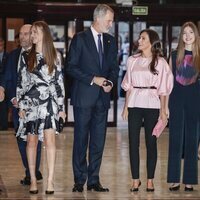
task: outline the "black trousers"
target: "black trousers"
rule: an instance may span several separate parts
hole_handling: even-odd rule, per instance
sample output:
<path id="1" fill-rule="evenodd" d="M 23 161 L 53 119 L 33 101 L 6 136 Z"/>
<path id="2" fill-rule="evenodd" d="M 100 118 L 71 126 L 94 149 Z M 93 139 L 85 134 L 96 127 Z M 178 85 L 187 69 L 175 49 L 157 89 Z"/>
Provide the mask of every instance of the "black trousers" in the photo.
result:
<path id="1" fill-rule="evenodd" d="M 157 140 L 155 136 L 152 136 L 152 133 L 153 129 L 157 122 L 159 115 L 159 109 L 139 108 L 129 108 L 128 111 L 129 112 L 128 117 L 129 140 L 129 147 L 130 161 L 132 177 L 134 179 L 139 179 L 139 170 L 140 160 L 139 156 L 140 136 L 140 130 L 142 126 L 142 125 L 144 121 L 145 137 L 146 146 L 147 154 L 147 179 L 153 179 L 154 177 L 155 170 L 157 161 Z"/>

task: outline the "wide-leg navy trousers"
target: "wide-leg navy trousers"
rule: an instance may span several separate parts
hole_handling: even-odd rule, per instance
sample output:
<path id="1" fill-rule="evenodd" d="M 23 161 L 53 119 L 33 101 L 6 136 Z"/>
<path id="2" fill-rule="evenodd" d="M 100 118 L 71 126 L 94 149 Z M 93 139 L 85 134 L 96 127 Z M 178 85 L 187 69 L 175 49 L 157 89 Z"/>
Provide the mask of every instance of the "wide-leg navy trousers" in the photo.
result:
<path id="1" fill-rule="evenodd" d="M 186 86 L 181 85 L 175 81 L 174 87 L 169 99 L 169 108 L 170 112 L 169 125 L 169 144 L 168 167 L 167 182 L 172 183 L 179 183 L 181 175 L 181 160 L 183 154 L 183 178 L 182 182 L 185 184 L 198 184 L 198 149 L 199 133 L 198 129 L 199 111 L 199 100 L 198 96 L 199 90 L 198 84 L 196 83 Z"/>

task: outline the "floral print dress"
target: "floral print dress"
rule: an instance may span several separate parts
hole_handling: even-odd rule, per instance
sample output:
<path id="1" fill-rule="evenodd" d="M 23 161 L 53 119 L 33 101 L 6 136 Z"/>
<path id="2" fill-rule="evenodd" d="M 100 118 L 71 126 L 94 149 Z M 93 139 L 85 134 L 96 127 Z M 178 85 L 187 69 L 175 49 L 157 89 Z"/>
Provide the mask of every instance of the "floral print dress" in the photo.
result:
<path id="1" fill-rule="evenodd" d="M 24 52 L 21 57 L 18 75 L 17 90 L 17 100 L 19 105 L 19 109 L 25 110 L 25 118 L 19 118 L 19 127 L 16 136 L 26 140 L 28 134 L 34 134 L 38 135 L 38 139 L 43 142 L 44 134 L 43 130 L 46 129 L 53 128 L 54 130 L 58 130 L 58 119 L 59 121 L 58 113 L 61 111 L 65 111 L 64 100 L 65 96 L 63 76 L 62 71 L 61 64 L 58 58 L 55 68 L 50 75 L 48 71 L 48 66 L 46 65 L 42 54 L 37 53 L 36 56 L 37 60 L 37 64 L 33 72 L 29 72 L 27 68 L 27 64 L 26 60 L 27 54 Z M 58 131 L 55 132 L 58 134 Z"/>

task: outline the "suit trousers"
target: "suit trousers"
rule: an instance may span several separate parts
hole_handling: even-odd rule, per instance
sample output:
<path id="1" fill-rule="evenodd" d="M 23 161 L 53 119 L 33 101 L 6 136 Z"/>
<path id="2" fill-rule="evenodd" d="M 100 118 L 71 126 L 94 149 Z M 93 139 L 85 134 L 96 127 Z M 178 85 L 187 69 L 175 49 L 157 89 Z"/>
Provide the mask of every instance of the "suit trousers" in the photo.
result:
<path id="1" fill-rule="evenodd" d="M 169 99 L 170 118 L 169 119 L 169 145 L 168 166 L 168 170 L 167 181 L 170 183 L 179 183 L 181 175 L 181 163 L 182 155 L 184 160 L 183 163 L 184 164 L 183 171 L 183 178 L 182 182 L 185 184 L 198 184 L 198 151 L 199 133 L 198 128 L 199 114 L 198 110 L 199 106 L 199 97 L 198 99 L 199 88 L 197 84 L 192 84 L 188 86 L 183 86 L 175 81 L 174 87 Z"/>
<path id="2" fill-rule="evenodd" d="M 13 124 L 15 131 L 16 133 L 19 125 L 19 120 L 18 109 L 14 107 L 12 107 L 12 114 Z"/>
<path id="3" fill-rule="evenodd" d="M 0 129 L 3 130 L 7 130 L 8 128 L 8 104 L 7 99 L 4 99 L 4 101 L 0 102 L 0 112 L 1 110 L 0 119 Z"/>
<path id="4" fill-rule="evenodd" d="M 152 133 L 153 129 L 157 122 L 159 115 L 159 109 L 141 108 L 128 108 L 128 119 L 129 141 L 129 149 L 130 161 L 132 177 L 134 179 L 139 179 L 139 174 L 140 158 L 139 154 L 140 138 L 140 131 L 143 123 L 144 123 L 145 139 L 146 148 L 147 154 L 147 178 L 149 179 L 153 179 L 154 177 L 155 170 L 157 161 L 157 140 L 155 136 L 152 136 Z"/>
<path id="5" fill-rule="evenodd" d="M 87 185 L 95 184 L 99 182 L 99 174 L 102 158 L 105 141 L 106 135 L 106 130 L 108 110 L 102 102 L 100 98 L 95 105 L 91 107 L 79 107 L 75 106 L 73 107 L 74 115 L 74 120 L 75 124 L 74 131 L 73 157 L 73 165 L 74 179 L 75 183 L 83 184 L 87 181 Z M 89 149 L 88 164 L 87 161 L 87 151 L 88 147 Z"/>

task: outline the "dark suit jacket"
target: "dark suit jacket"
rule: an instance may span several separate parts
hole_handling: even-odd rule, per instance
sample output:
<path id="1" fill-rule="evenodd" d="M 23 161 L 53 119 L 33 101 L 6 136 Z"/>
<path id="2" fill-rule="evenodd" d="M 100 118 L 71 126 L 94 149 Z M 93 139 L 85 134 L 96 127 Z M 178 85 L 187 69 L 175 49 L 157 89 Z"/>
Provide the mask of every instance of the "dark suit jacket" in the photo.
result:
<path id="1" fill-rule="evenodd" d="M 12 98 L 16 97 L 17 79 L 17 72 L 18 62 L 21 50 L 21 48 L 17 48 L 9 53 L 4 76 L 3 80 L 1 84 L 6 90 L 7 95 L 9 102 Z M 18 127 L 19 116 L 18 115 L 18 111 L 15 107 L 11 107 L 13 108 L 13 116 L 14 128 L 17 129 Z"/>
<path id="2" fill-rule="evenodd" d="M 5 65 L 7 65 L 8 57 L 8 53 L 4 52 L 3 55 L 2 60 L 0 62 L 0 84 L 1 86 L 4 81 L 5 71 L 7 66 Z"/>
<path id="3" fill-rule="evenodd" d="M 10 52 L 8 56 L 8 60 L 6 66 L 5 74 L 2 85 L 7 91 L 7 92 L 9 99 L 10 100 L 15 97 L 16 97 L 17 78 L 17 72 L 18 62 L 21 50 L 21 48 L 18 48 Z"/>
<path id="4" fill-rule="evenodd" d="M 106 108 L 110 108 L 110 93 L 105 93 L 102 88 L 94 84 L 92 86 L 91 84 L 93 77 L 96 76 L 104 77 L 109 80 L 110 80 L 114 83 L 116 83 L 118 75 L 119 69 L 117 62 L 117 50 L 116 43 L 114 39 L 115 38 L 108 34 L 103 34 L 103 50 L 104 48 L 103 64 L 102 68 L 100 67 L 98 51 L 97 50 L 94 39 L 90 28 L 88 30 L 79 33 L 74 36 L 71 43 L 68 57 L 67 68 L 67 73 L 73 77 L 73 82 L 71 94 L 71 104 L 75 106 L 82 107 L 89 107 L 95 105 L 96 102 L 100 95 Z"/>

